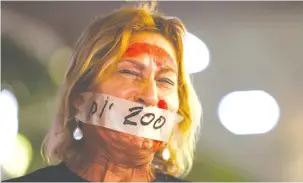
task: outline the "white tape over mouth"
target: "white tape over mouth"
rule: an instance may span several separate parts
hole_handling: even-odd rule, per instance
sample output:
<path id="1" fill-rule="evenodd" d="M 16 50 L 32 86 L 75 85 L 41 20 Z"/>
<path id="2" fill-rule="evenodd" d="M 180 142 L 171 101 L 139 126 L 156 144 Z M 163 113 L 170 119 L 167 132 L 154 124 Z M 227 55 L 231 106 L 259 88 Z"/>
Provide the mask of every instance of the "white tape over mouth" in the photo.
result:
<path id="1" fill-rule="evenodd" d="M 175 125 L 183 120 L 183 117 L 179 115 L 175 112 L 158 108 L 159 107 L 151 106 L 145 107 L 144 105 L 134 102 L 108 95 L 98 93 L 90 92 L 85 92 L 81 94 L 84 102 L 78 107 L 78 112 L 75 117 L 82 122 L 85 123 L 103 127 L 117 131 L 146 138 L 167 142 Z"/>

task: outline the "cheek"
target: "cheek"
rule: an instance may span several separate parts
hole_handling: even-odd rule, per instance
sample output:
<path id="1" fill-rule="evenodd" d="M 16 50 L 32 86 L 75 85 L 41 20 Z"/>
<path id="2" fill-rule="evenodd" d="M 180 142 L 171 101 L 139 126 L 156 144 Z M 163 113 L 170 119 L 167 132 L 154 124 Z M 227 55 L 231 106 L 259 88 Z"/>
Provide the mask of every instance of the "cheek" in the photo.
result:
<path id="1" fill-rule="evenodd" d="M 95 87 L 94 92 L 96 92 L 106 94 L 117 97 L 127 99 L 131 97 L 132 97 L 133 94 L 137 92 L 138 89 L 136 84 L 135 86 L 133 82 L 128 82 L 120 78 L 114 77 L 104 81 L 103 81 Z"/>
<path id="2" fill-rule="evenodd" d="M 141 88 L 145 88 L 145 87 L 144 83 L 140 84 L 133 81 L 130 81 L 125 79 L 118 76 L 114 76 L 104 81 L 102 81 L 94 87 L 93 91 L 96 92 L 106 94 L 117 97 L 125 99 L 131 99 L 143 89 Z M 159 99 L 161 99 L 165 100 L 170 110 L 177 111 L 179 107 L 179 99 L 177 89 L 174 91 L 166 92 L 162 92 L 159 88 Z"/>
<path id="3" fill-rule="evenodd" d="M 167 104 L 169 109 L 174 111 L 178 111 L 179 107 L 179 100 L 178 93 L 176 92 L 174 93 L 173 93 L 164 97 L 163 96 L 163 100 L 165 100 Z"/>

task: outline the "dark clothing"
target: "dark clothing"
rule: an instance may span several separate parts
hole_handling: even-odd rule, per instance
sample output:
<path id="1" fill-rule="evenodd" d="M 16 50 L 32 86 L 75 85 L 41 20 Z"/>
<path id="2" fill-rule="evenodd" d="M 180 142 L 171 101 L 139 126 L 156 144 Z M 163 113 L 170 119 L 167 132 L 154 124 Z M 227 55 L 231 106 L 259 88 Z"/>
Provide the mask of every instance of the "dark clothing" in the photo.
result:
<path id="1" fill-rule="evenodd" d="M 43 168 L 31 173 L 21 177 L 7 180 L 2 182 L 88 182 L 88 181 L 79 176 L 75 173 L 70 170 L 64 163 L 62 163 L 54 166 L 50 166 Z M 183 180 L 182 180 L 167 174 L 160 173 L 156 173 L 156 179 L 152 182 L 188 182 Z"/>

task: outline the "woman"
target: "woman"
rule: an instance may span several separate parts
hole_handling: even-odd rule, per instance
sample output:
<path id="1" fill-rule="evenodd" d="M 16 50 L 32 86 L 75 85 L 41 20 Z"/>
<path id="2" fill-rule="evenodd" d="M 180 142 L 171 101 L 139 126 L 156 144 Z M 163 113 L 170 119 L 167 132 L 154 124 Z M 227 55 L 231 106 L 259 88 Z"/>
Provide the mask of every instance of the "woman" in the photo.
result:
<path id="1" fill-rule="evenodd" d="M 44 142 L 43 151 L 45 159 L 51 164 L 57 164 L 41 169 L 22 177 L 9 180 L 16 182 L 23 181 L 32 182 L 36 181 L 47 182 L 79 182 L 83 181 L 104 182 L 116 182 L 120 181 L 140 182 L 165 181 L 172 182 L 179 181 L 189 173 L 192 165 L 197 135 L 199 130 L 201 108 L 195 92 L 189 80 L 189 74 L 184 72 L 183 49 L 183 37 L 185 33 L 184 25 L 177 18 L 166 18 L 160 15 L 150 5 L 133 8 L 125 8 L 104 17 L 96 20 L 84 31 L 79 40 L 70 61 L 71 63 L 67 71 L 61 88 L 60 103 L 55 121 Z M 140 120 L 133 116 L 140 112 L 145 115 Z M 169 158 L 162 157 L 162 151 L 170 154 Z M 155 121 L 155 117 L 159 114 L 163 115 Z M 108 103 L 107 112 L 103 109 Z"/>

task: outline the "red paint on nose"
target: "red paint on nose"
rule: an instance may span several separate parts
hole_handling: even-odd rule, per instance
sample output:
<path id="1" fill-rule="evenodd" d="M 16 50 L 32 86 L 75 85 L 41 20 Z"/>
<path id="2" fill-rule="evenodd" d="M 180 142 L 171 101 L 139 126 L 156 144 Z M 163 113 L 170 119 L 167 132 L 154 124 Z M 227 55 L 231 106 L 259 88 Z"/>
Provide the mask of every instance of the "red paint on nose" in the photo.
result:
<path id="1" fill-rule="evenodd" d="M 159 108 L 164 109 L 168 109 L 168 107 L 166 101 L 162 100 L 159 100 L 158 105 Z"/>

